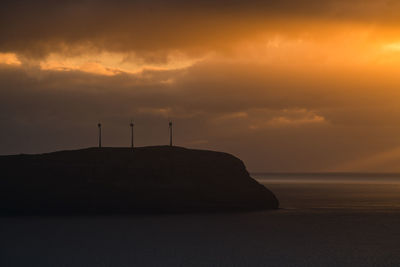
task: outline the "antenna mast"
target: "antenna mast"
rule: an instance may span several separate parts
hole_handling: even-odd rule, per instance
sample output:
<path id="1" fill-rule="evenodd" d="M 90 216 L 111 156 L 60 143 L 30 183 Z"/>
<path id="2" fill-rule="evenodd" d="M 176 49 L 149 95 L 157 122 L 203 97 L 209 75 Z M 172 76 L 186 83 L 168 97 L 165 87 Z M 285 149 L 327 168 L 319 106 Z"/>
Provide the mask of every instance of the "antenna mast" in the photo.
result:
<path id="1" fill-rule="evenodd" d="M 172 139 L 172 132 L 173 134 L 172 129 L 172 121 L 170 121 L 169 124 L 169 128 L 170 142 L 170 146 L 173 146 Z"/>
<path id="2" fill-rule="evenodd" d="M 130 124 L 131 130 L 131 147 L 133 150 L 134 146 L 134 124 L 132 120 Z"/>
<path id="3" fill-rule="evenodd" d="M 99 135 L 98 137 L 99 141 L 98 139 L 99 143 L 99 145 L 98 143 L 99 147 L 100 149 L 102 145 L 101 140 L 102 142 L 101 137 L 101 125 L 102 127 L 101 123 L 98 123 Z"/>

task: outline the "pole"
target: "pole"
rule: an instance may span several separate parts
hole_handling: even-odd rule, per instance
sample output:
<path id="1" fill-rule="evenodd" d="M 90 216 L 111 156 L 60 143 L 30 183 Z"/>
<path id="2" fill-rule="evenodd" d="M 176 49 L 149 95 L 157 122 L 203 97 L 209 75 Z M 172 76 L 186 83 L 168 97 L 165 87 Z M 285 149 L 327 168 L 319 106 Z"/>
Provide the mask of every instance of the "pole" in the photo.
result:
<path id="1" fill-rule="evenodd" d="M 170 146 L 173 146 L 172 141 L 172 123 L 170 120 L 169 124 L 170 138 Z"/>
<path id="2" fill-rule="evenodd" d="M 98 123 L 99 133 L 99 141 L 98 139 L 99 143 L 99 147 L 100 149 L 102 145 L 101 142 L 101 123 Z"/>
<path id="3" fill-rule="evenodd" d="M 133 122 L 130 123 L 131 131 L 131 147 L 133 150 L 134 146 L 134 132 L 133 128 L 134 126 Z"/>

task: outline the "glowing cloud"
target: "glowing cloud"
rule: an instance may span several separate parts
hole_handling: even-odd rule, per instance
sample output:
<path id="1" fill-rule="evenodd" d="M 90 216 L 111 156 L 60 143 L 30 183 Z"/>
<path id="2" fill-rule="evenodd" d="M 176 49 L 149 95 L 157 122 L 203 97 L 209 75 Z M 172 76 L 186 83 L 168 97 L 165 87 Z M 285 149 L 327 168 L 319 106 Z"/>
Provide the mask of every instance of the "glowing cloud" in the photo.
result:
<path id="1" fill-rule="evenodd" d="M 4 64 L 8 65 L 19 66 L 22 64 L 15 53 L 0 53 L 0 64 Z"/>
<path id="2" fill-rule="evenodd" d="M 300 126 L 314 124 L 321 124 L 326 123 L 326 119 L 322 116 L 317 114 L 316 112 L 305 109 L 285 109 L 278 112 L 278 114 L 269 119 L 265 120 L 260 120 L 253 122 L 249 127 L 250 129 L 255 130 L 268 127 L 285 127 Z"/>
<path id="3" fill-rule="evenodd" d="M 383 45 L 383 49 L 387 51 L 395 51 L 400 52 L 400 42 L 396 42 L 398 43 L 391 43 Z"/>
<path id="4" fill-rule="evenodd" d="M 89 53 L 73 56 L 64 55 L 57 53 L 53 53 L 46 57 L 45 59 L 39 60 L 39 65 L 42 70 L 63 71 L 80 71 L 99 75 L 112 76 L 117 75 L 122 73 L 135 74 L 141 73 L 145 70 L 164 71 L 182 69 L 187 68 L 200 61 L 202 58 L 190 58 L 178 52 L 170 53 L 164 61 L 160 62 L 148 62 L 133 54 L 104 52 L 100 53 Z M 168 79 L 163 82 L 166 83 L 172 83 L 173 79 Z"/>

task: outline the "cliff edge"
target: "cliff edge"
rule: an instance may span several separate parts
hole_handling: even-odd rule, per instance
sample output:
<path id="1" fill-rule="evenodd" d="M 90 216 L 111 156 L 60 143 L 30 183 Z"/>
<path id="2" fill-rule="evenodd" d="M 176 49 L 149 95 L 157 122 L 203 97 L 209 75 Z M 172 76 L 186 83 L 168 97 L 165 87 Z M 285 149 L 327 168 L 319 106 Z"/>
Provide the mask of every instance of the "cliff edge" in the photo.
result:
<path id="1" fill-rule="evenodd" d="M 33 155 L 0 156 L 0 213 L 36 214 L 41 213 L 51 214 L 76 213 L 124 213 L 147 212 L 180 212 L 278 209 L 279 202 L 272 192 L 250 177 L 242 161 L 230 154 L 210 151 L 186 149 L 180 147 L 158 146 L 159 147 L 122 148 L 92 148 Z"/>

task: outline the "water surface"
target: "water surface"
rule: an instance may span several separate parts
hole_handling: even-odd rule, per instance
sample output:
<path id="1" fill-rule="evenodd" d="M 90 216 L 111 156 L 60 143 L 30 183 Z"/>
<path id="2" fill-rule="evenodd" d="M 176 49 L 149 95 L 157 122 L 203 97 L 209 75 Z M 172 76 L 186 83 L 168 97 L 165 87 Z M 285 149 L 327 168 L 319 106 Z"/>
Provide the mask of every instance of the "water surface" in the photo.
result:
<path id="1" fill-rule="evenodd" d="M 306 209 L 318 209 L 328 211 L 335 209 L 358 211 L 382 211 L 387 210 L 400 211 L 400 174 L 366 174 L 360 173 L 348 174 L 344 173 L 308 174 L 282 174 L 256 173 L 251 176 L 272 190 L 280 200 L 281 208 L 301 210 Z"/>
<path id="2" fill-rule="evenodd" d="M 252 174 L 261 182 L 267 185 L 280 199 L 282 209 L 275 211 L 268 211 L 239 213 L 109 216 L 51 217 L 0 217 L 0 266 L 131 266 L 352 266 L 400 266 L 400 189 L 398 176 L 372 175 L 296 175 Z"/>

